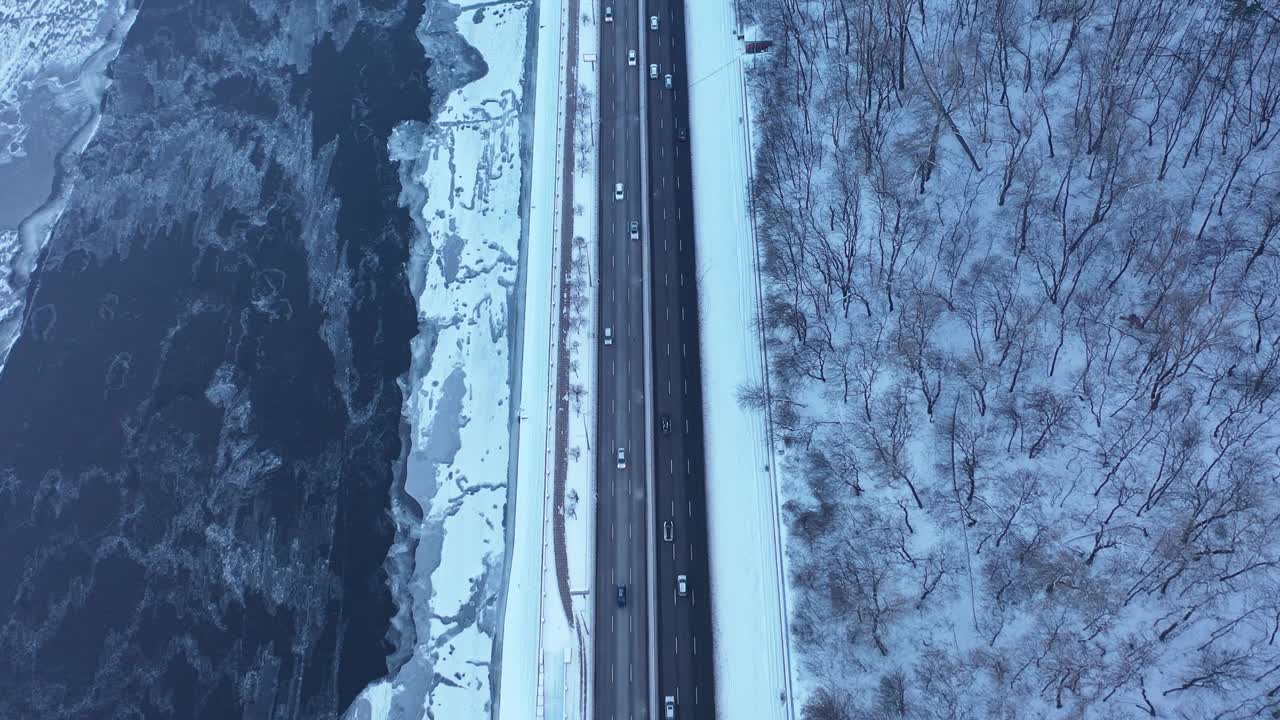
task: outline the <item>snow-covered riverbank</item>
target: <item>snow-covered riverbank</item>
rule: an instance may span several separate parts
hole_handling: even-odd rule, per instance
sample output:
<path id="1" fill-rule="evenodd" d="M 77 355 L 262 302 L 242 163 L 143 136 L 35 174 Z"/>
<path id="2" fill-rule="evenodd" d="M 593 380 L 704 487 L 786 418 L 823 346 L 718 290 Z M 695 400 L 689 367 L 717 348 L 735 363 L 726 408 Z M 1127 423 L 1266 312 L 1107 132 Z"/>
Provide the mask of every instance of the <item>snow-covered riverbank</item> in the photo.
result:
<path id="1" fill-rule="evenodd" d="M 470 718 L 487 716 L 492 701 L 491 668 L 505 570 L 504 521 L 508 492 L 511 409 L 511 299 L 516 283 L 521 234 L 521 115 L 529 1 L 516 1 L 463 11 L 443 3 L 432 7 L 418 32 L 435 71 L 471 81 L 443 96 L 434 125 L 402 124 L 390 140 L 391 155 L 402 164 L 403 197 L 420 228 L 409 265 L 410 284 L 418 305 L 419 334 L 413 341 L 413 366 L 404 384 L 408 447 L 402 495 L 392 499 L 399 524 L 409 530 L 391 554 L 392 584 L 401 609 L 396 619 L 401 665 L 393 677 L 369 688 L 352 708 L 352 717 Z"/>
<path id="2" fill-rule="evenodd" d="M 20 331 L 24 294 L 38 255 L 62 211 L 74 180 L 74 161 L 93 136 L 99 120 L 99 107 L 108 85 L 107 70 L 137 14 L 120 0 L 0 0 L 0 186 L 5 190 L 0 195 L 0 369 Z"/>

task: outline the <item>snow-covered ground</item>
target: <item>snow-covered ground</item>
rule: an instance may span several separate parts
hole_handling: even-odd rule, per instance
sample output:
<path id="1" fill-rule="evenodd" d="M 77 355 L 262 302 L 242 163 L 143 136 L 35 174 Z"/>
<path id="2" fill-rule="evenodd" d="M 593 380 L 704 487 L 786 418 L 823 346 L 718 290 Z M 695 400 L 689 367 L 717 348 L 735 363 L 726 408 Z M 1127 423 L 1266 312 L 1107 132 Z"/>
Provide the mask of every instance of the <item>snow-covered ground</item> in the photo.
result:
<path id="1" fill-rule="evenodd" d="M 518 540 L 513 552 L 504 624 L 499 717 L 517 720 L 532 717 L 579 719 L 590 717 L 587 680 L 590 676 L 594 513 L 592 485 L 594 418 L 594 281 L 589 263 L 594 256 L 595 232 L 595 69 L 592 61 L 598 36 L 594 6 L 584 7 L 578 17 L 569 17 L 569 3 L 552 1 L 540 3 L 533 154 L 525 296 L 528 322 L 524 328 L 516 507 L 513 531 Z M 554 549 L 555 404 L 560 400 L 569 403 L 567 473 L 562 504 L 572 618 L 564 616 Z M 562 165 L 568 104 L 566 52 L 570 23 L 577 23 L 575 144 L 573 168 Z M 562 359 L 568 361 L 569 397 L 558 398 L 555 372 Z M 562 348 L 557 323 L 564 302 L 569 304 L 570 330 Z M 565 285 L 560 250 L 563 243 L 572 242 L 573 258 Z M 563 195 L 565 172 L 571 173 L 573 199 L 570 208 Z M 561 224 L 566 208 L 572 212 L 570 232 L 565 237 Z"/>
<path id="2" fill-rule="evenodd" d="M 515 541 L 511 547 L 504 609 L 497 712 L 501 718 L 526 718 L 539 701 L 539 682 L 545 510 L 552 466 L 550 425 L 553 392 L 550 388 L 556 302 L 553 287 L 557 274 L 553 240 L 558 197 L 556 149 L 560 135 L 562 2 L 548 0 L 539 3 L 536 72 L 534 79 L 533 148 L 529 162 L 531 175 L 525 263 L 525 288 L 517 449 L 516 486 L 513 511 L 508 518 Z"/>
<path id="3" fill-rule="evenodd" d="M 586 6 L 578 18 L 578 51 L 576 59 L 577 107 L 575 119 L 572 225 L 573 256 L 570 287 L 563 299 L 570 303 L 571 322 L 567 342 L 569 365 L 569 408 L 566 481 L 564 502 L 565 524 L 564 532 L 572 607 L 572 623 L 565 623 L 563 613 L 547 613 L 556 617 L 544 627 L 544 651 L 546 658 L 566 657 L 565 720 L 582 720 L 591 717 L 587 685 L 591 675 L 594 607 L 595 501 L 596 361 L 597 269 L 592 262 L 597 256 L 597 169 L 599 154 L 596 134 L 598 107 L 595 97 L 598 84 L 597 67 L 593 60 L 598 48 L 597 9 Z M 555 566 L 551 563 L 547 584 L 554 581 Z"/>
<path id="4" fill-rule="evenodd" d="M 505 565 L 504 519 L 507 507 L 511 410 L 509 312 L 520 250 L 521 116 L 529 2 L 521 1 L 468 9 L 456 15 L 456 31 L 488 64 L 485 75 L 447 95 L 433 126 L 406 124 L 398 127 L 389 144 L 394 158 L 408 166 L 418 187 L 404 191 L 425 233 L 415 241 L 410 262 L 410 282 L 418 298 L 419 335 L 415 339 L 403 414 L 411 428 L 404 490 L 422 509 L 409 586 L 396 594 L 411 603 L 398 617 L 402 636 L 414 639 L 412 654 L 394 677 L 370 687 L 352 707 L 352 717 L 473 718 L 488 716 L 492 704 L 491 667 Z M 448 13 L 437 8 L 418 31 L 430 56 L 437 59 L 449 49 L 432 45 L 445 35 L 430 26 Z M 413 512 L 397 502 L 400 521 L 415 519 Z"/>
<path id="5" fill-rule="evenodd" d="M 691 145 L 698 263 L 706 437 L 710 559 L 716 668 L 716 704 L 722 718 L 793 718 L 777 469 L 770 459 L 771 444 L 763 414 L 743 407 L 738 400 L 739 388 L 764 382 L 764 359 L 756 323 L 759 307 L 755 246 L 748 195 L 751 168 L 750 119 L 743 73 L 747 62 L 735 21 L 732 0 L 702 0 L 685 4 L 689 51 Z"/>
<path id="6" fill-rule="evenodd" d="M 74 177 L 64 177 L 60 187 L 54 188 L 56 155 L 69 149 L 67 160 L 73 160 L 91 139 L 98 123 L 98 108 L 108 84 L 106 71 L 136 15 L 122 0 L 0 0 L 0 189 L 0 323 L 0 369 L 18 335 L 27 280 L 70 191 Z"/>

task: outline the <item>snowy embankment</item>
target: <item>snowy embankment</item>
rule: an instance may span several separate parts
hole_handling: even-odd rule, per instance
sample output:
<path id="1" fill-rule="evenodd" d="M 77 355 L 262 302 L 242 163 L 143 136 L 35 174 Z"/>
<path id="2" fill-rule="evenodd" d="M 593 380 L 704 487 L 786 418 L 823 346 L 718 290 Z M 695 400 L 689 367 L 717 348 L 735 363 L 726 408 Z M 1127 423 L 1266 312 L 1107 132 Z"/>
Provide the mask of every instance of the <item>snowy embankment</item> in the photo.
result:
<path id="1" fill-rule="evenodd" d="M 138 12 L 112 0 L 0 0 L 0 188 L 4 189 L 0 196 L 0 370 L 19 333 L 26 288 L 37 258 L 64 206 L 74 181 L 74 161 L 89 142 L 97 128 L 103 96 L 110 82 L 106 74 Z M 62 177 L 56 177 L 58 153 L 65 151 Z"/>
<path id="2" fill-rule="evenodd" d="M 542 576 L 544 507 L 551 469 L 549 424 L 552 399 L 549 389 L 555 302 L 552 229 L 555 212 L 558 112 L 560 104 L 561 2 L 550 0 L 539 3 L 536 70 L 533 80 L 534 105 L 526 251 L 524 258 L 524 321 L 522 325 L 519 414 L 514 502 L 509 520 L 514 541 L 510 550 L 506 599 L 502 621 L 502 648 L 498 690 L 497 717 L 526 718 L 537 704 Z"/>
<path id="3" fill-rule="evenodd" d="M 750 115 L 745 90 L 743 44 L 737 33 L 732 0 L 711 0 L 686 4 L 686 28 L 689 45 L 691 139 L 700 305 L 705 310 L 701 328 L 705 408 L 708 517 L 716 671 L 716 702 L 721 718 L 793 718 L 789 662 L 777 467 L 770 461 L 771 443 L 763 414 L 743 407 L 738 398 L 740 388 L 764 382 L 764 361 L 756 321 L 759 311 L 757 263 L 748 192 L 751 168 Z"/>
<path id="4" fill-rule="evenodd" d="M 435 42 L 450 42 L 430 24 L 452 16 L 461 39 L 482 57 L 488 70 L 479 78 L 447 95 L 432 126 L 402 124 L 390 140 L 391 155 L 410 169 L 415 186 L 404 192 L 422 232 L 413 245 L 409 280 L 418 300 L 419 334 L 413 342 L 413 366 L 405 392 L 404 419 L 410 426 L 404 488 L 410 499 L 394 499 L 399 521 L 419 521 L 412 545 L 412 576 L 391 580 L 402 606 L 397 629 L 413 650 L 393 678 L 369 687 L 352 708 L 351 717 L 479 718 L 488 715 L 492 704 L 491 667 L 505 565 L 504 524 L 508 493 L 511 379 L 509 302 L 516 282 L 521 232 L 520 203 L 523 76 L 529 7 L 523 2 L 463 11 L 435 8 L 418 32 L 429 55 L 438 62 L 473 62 L 466 47 L 454 58 Z M 419 519 L 410 507 L 414 501 L 422 509 Z"/>
<path id="5" fill-rule="evenodd" d="M 512 556 L 504 620 L 499 717 L 520 720 L 535 716 L 582 719 L 589 717 L 588 686 L 591 641 L 594 499 L 592 489 L 594 414 L 594 294 L 590 258 L 595 257 L 595 65 L 584 59 L 594 56 L 598 33 L 594 6 L 584 6 L 582 13 L 570 18 L 570 2 L 546 1 L 540 6 L 528 239 L 525 274 L 526 323 L 524 327 L 517 474 Z M 556 401 L 568 403 L 565 480 L 562 497 L 556 497 Z M 569 30 L 576 29 L 575 76 L 578 100 L 570 107 L 568 66 L 562 56 L 570 52 Z M 555 521 L 563 517 L 566 578 L 561 578 L 555 555 Z M 570 117 L 574 123 L 573 167 L 564 167 L 564 149 Z M 565 399 L 558 396 L 557 375 L 562 363 L 567 363 L 568 386 Z M 562 340 L 558 321 L 568 302 L 569 329 Z M 572 264 L 562 267 L 564 243 L 572 243 Z M 565 173 L 570 173 L 572 198 L 565 198 Z M 562 592 L 569 591 L 570 616 L 566 616 Z M 567 235 L 564 212 L 571 212 Z"/>

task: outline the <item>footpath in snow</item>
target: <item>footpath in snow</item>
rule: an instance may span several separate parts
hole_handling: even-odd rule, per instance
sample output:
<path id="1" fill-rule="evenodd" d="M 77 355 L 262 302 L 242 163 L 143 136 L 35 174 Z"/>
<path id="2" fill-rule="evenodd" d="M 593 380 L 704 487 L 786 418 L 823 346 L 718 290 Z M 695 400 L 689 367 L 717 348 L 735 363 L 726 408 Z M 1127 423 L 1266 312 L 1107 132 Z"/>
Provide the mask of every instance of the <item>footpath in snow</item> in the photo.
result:
<path id="1" fill-rule="evenodd" d="M 749 110 L 744 74 L 750 57 L 744 55 L 731 0 L 701 0 L 685 3 L 690 84 L 691 144 L 700 307 L 717 309 L 701 319 L 711 580 L 717 707 L 722 718 L 794 718 L 796 713 L 790 680 L 783 544 L 776 463 L 771 461 L 770 439 L 763 413 L 742 407 L 738 400 L 739 388 L 764 383 L 766 369 L 756 322 L 759 310 L 759 288 L 748 190 L 752 166 Z"/>

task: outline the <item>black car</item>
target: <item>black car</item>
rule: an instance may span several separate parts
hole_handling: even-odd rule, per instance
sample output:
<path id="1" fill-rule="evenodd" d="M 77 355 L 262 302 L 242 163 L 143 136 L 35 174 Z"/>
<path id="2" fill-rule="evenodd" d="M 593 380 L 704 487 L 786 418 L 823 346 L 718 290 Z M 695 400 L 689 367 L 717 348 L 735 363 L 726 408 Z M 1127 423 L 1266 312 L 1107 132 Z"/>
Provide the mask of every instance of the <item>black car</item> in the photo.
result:
<path id="1" fill-rule="evenodd" d="M 677 130 L 677 139 L 683 142 L 688 140 L 688 136 L 687 129 L 683 127 L 679 127 Z"/>
<path id="2" fill-rule="evenodd" d="M 667 435 L 671 434 L 671 418 L 667 415 L 662 415 L 660 419 L 660 427 L 662 434 Z"/>
<path id="3" fill-rule="evenodd" d="M 617 604 L 620 608 L 626 606 L 626 585 L 618 585 L 616 588 L 616 594 Z"/>

